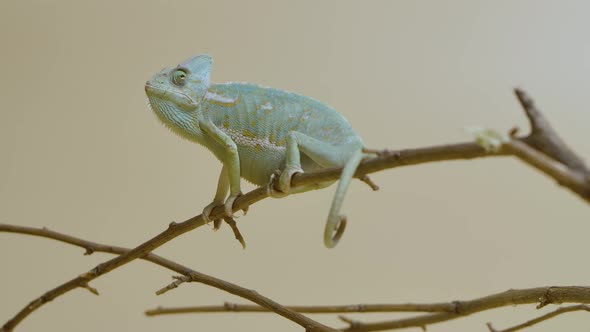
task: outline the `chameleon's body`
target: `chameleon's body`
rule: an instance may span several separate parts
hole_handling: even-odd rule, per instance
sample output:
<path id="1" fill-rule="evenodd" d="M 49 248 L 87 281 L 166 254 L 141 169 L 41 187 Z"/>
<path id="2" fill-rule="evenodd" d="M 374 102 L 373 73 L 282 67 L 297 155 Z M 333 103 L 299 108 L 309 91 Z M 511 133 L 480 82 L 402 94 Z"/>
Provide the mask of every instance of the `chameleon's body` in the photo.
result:
<path id="1" fill-rule="evenodd" d="M 260 186 L 269 185 L 271 196 L 280 197 L 293 193 L 326 187 L 333 182 L 327 182 L 290 189 L 291 176 L 295 173 L 330 167 L 345 166 L 329 215 L 324 236 L 325 245 L 329 247 L 335 246 L 344 229 L 346 219 L 338 214 L 346 190 L 359 163 L 364 156 L 362 141 L 343 117 L 333 109 L 314 99 L 297 94 L 245 83 L 211 84 L 209 78 L 212 59 L 206 55 L 198 55 L 173 68 L 165 68 L 146 83 L 146 91 L 151 107 L 165 125 L 181 136 L 205 146 L 223 163 L 215 199 L 202 211 L 206 221 L 214 206 L 225 203 L 226 212 L 231 215 L 233 202 L 240 194 L 240 177 Z M 273 190 L 270 181 L 276 170 L 283 170 L 277 182 L 281 192 Z M 228 188 L 231 193 L 226 200 Z"/>

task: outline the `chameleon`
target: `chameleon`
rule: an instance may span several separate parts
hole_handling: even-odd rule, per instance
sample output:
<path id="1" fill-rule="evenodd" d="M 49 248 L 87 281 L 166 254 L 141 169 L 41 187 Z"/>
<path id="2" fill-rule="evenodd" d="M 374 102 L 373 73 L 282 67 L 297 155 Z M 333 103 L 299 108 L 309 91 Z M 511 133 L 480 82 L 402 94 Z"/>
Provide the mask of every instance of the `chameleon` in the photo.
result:
<path id="1" fill-rule="evenodd" d="M 270 197 L 279 198 L 288 195 L 327 187 L 336 181 L 330 181 L 291 188 L 291 178 L 295 174 L 333 167 L 344 167 L 329 211 L 324 232 L 324 245 L 329 248 L 335 247 L 342 235 L 347 223 L 346 217 L 339 214 L 347 189 L 359 164 L 363 159 L 372 155 L 344 117 L 332 108 L 315 99 L 295 93 L 248 83 L 211 83 L 210 78 L 212 59 L 209 55 L 201 54 L 188 59 L 174 67 L 164 68 L 145 83 L 148 104 L 161 122 L 173 132 L 183 138 L 202 145 L 213 153 L 223 163 L 214 200 L 203 209 L 202 215 L 206 223 L 211 221 L 209 216 L 214 207 L 223 204 L 227 216 L 233 216 L 233 202 L 241 195 L 240 178 L 244 179 L 256 185 L 266 186 Z"/>

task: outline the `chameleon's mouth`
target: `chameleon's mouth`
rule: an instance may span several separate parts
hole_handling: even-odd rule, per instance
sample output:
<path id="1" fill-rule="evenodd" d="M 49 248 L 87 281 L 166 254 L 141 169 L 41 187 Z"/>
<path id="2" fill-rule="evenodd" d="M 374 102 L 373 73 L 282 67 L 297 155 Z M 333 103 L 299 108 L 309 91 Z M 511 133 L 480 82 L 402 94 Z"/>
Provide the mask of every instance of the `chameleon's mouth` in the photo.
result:
<path id="1" fill-rule="evenodd" d="M 168 99 L 165 97 L 171 98 L 169 97 L 180 99 L 185 99 L 181 102 L 190 104 L 194 105 L 198 104 L 188 95 L 180 91 L 163 88 L 153 85 L 147 82 L 145 86 L 145 91 L 148 97 L 153 96 L 162 99 Z"/>

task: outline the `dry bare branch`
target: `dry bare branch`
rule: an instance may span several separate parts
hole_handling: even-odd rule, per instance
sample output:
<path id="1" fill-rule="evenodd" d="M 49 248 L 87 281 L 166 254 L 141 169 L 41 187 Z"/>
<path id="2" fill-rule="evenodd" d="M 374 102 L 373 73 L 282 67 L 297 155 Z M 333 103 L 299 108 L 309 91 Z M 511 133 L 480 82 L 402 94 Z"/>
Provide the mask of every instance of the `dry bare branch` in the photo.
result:
<path id="1" fill-rule="evenodd" d="M 227 292 L 250 300 L 300 325 L 309 331 L 325 331 L 334 332 L 335 330 L 317 322 L 301 314 L 288 309 L 253 290 L 247 289 L 235 284 L 198 272 L 175 262 L 152 253 L 143 256 L 142 259 L 153 263 L 183 275 L 193 281 L 198 282 L 223 290 Z M 0 232 L 5 232 L 25 234 L 48 238 L 84 248 L 87 252 L 102 252 L 120 255 L 128 253 L 130 249 L 88 241 L 68 235 L 52 231 L 45 228 L 35 228 L 12 225 L 0 224 Z M 32 302 L 38 306 L 52 299 L 44 296 L 36 300 L 43 303 Z M 0 330 L 0 332 L 7 332 L 12 330 L 14 326 L 5 324 Z M 77 287 L 89 288 L 85 283 Z"/>
<path id="2" fill-rule="evenodd" d="M 365 313 L 388 312 L 455 312 L 456 303 L 452 302 L 446 303 L 418 304 L 411 303 L 399 304 L 362 304 L 340 305 L 306 306 L 286 306 L 291 310 L 301 313 L 319 314 L 322 313 Z M 145 311 L 146 315 L 150 316 L 174 314 L 201 313 L 226 312 L 271 312 L 267 309 L 257 305 L 241 304 L 226 302 L 221 306 L 203 306 L 181 307 L 169 307 L 171 308 L 160 307 Z"/>

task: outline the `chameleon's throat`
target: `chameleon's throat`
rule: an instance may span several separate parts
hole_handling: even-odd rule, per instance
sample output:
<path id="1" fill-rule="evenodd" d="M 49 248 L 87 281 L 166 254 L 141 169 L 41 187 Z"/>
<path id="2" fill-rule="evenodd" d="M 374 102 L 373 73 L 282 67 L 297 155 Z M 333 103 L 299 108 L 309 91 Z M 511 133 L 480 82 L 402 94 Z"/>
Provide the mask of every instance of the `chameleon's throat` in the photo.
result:
<path id="1" fill-rule="evenodd" d="M 186 112 L 179 108 L 173 103 L 154 96 L 148 96 L 148 103 L 149 106 L 165 126 L 181 137 L 193 141 L 197 141 L 200 136 L 202 136 L 202 132 L 196 123 L 195 112 Z"/>

